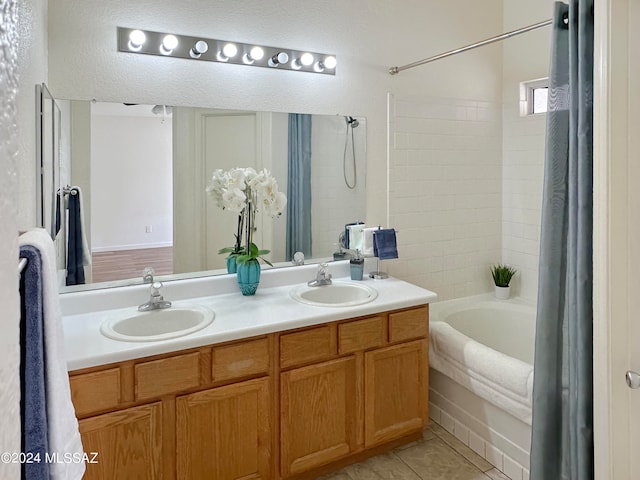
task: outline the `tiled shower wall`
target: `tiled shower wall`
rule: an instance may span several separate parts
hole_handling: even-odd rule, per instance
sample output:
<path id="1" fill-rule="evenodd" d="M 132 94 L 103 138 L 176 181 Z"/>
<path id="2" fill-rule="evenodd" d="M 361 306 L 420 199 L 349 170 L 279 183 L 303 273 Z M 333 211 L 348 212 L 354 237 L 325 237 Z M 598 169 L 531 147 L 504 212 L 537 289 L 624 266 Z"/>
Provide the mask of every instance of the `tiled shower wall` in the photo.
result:
<path id="1" fill-rule="evenodd" d="M 386 262 L 383 267 L 395 276 L 437 292 L 441 300 L 489 292 L 493 286 L 488 266 L 501 260 L 502 206 L 502 106 L 496 103 L 474 100 L 435 98 L 395 98 L 390 101 L 390 132 L 389 199 L 390 225 L 397 229 L 399 259 Z"/>
<path id="2" fill-rule="evenodd" d="M 505 103 L 503 110 L 503 172 L 502 223 L 502 243 L 503 261 L 512 265 L 519 270 L 512 284 L 513 293 L 534 302 L 537 297 L 539 246 L 543 178 L 544 170 L 545 122 L 547 116 L 543 114 L 520 117 L 518 103 Z"/>

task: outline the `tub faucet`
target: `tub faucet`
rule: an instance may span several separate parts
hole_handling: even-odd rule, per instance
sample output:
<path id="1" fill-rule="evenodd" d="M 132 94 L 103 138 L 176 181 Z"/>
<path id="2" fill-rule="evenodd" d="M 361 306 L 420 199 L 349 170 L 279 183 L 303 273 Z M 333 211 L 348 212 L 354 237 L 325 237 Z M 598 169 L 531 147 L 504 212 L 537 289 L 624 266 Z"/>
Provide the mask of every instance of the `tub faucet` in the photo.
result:
<path id="1" fill-rule="evenodd" d="M 308 285 L 313 287 L 318 286 L 330 285 L 332 282 L 332 275 L 328 271 L 328 263 L 321 263 L 318 268 L 316 279 L 309 281 Z"/>
<path id="2" fill-rule="evenodd" d="M 165 309 L 171 307 L 172 303 L 165 300 L 160 292 L 163 283 L 158 281 L 151 284 L 150 291 L 151 295 L 149 301 L 139 306 L 138 311 L 143 312 L 160 309 Z"/>

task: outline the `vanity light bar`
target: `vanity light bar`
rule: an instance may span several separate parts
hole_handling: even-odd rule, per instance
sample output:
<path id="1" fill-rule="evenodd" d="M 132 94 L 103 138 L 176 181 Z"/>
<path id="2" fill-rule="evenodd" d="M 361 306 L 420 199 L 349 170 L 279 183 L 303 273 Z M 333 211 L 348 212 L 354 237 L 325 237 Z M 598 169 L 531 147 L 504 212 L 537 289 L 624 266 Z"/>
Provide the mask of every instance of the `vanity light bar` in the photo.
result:
<path id="1" fill-rule="evenodd" d="M 128 28 L 118 27 L 118 50 L 123 52 L 189 59 L 252 66 L 335 75 L 337 61 L 335 55 L 250 44 L 152 31 Z"/>

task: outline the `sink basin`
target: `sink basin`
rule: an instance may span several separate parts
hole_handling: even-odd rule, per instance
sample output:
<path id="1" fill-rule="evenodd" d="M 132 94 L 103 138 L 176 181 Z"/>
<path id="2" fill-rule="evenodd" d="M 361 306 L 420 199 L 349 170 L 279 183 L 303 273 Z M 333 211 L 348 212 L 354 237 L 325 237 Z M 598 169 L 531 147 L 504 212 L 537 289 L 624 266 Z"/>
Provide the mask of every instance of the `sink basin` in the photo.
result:
<path id="1" fill-rule="evenodd" d="M 302 303 L 312 305 L 330 307 L 343 307 L 361 305 L 372 301 L 377 298 L 378 292 L 374 289 L 370 287 L 359 283 L 337 282 L 333 282 L 332 284 L 323 286 L 314 286 L 302 285 L 297 287 L 291 291 L 291 297 L 295 300 Z"/>
<path id="2" fill-rule="evenodd" d="M 200 330 L 212 323 L 214 318 L 214 312 L 206 307 L 198 306 L 174 306 L 169 308 L 144 312 L 137 312 L 105 321 L 101 326 L 100 330 L 102 334 L 109 338 L 120 341 L 143 342 L 164 340 L 187 335 Z"/>

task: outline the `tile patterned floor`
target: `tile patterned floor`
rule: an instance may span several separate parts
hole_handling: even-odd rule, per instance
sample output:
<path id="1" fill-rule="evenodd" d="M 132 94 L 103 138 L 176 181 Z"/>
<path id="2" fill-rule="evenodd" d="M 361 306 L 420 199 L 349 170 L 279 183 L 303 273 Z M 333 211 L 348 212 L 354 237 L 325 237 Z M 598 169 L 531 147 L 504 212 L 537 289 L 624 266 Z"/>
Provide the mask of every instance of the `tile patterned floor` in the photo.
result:
<path id="1" fill-rule="evenodd" d="M 506 476 L 444 429 L 437 424 L 431 422 L 425 430 L 421 440 L 400 447 L 388 453 L 371 458 L 363 462 L 352 465 L 332 474 L 322 477 L 321 480 L 510 480 Z"/>

